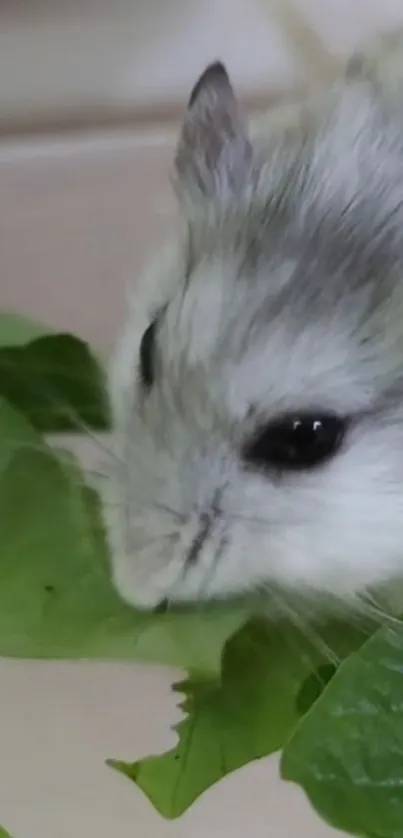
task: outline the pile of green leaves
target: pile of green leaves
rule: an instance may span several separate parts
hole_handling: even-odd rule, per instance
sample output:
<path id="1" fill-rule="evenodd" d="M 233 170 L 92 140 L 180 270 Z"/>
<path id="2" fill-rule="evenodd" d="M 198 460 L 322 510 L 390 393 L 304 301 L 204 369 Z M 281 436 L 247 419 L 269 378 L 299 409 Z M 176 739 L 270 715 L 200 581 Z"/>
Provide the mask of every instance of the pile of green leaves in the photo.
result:
<path id="1" fill-rule="evenodd" d="M 166 818 L 178 817 L 199 795 L 226 774 L 253 760 L 282 749 L 281 776 L 302 785 L 318 812 L 335 827 L 366 838 L 403 838 L 403 630 L 398 623 L 380 628 L 332 623 L 318 629 L 317 642 L 290 624 L 269 624 L 241 604 L 165 614 L 141 614 L 122 603 L 110 585 L 107 551 L 96 493 L 87 485 L 76 461 L 47 447 L 43 434 L 49 431 L 109 428 L 109 418 L 102 370 L 87 346 L 72 335 L 54 334 L 17 316 L 0 315 L 0 655 L 24 658 L 88 658 L 158 662 L 184 669 L 188 676 L 173 688 L 182 694 L 183 719 L 177 727 L 178 741 L 173 751 L 129 764 L 110 759 L 109 764 L 132 779 Z"/>

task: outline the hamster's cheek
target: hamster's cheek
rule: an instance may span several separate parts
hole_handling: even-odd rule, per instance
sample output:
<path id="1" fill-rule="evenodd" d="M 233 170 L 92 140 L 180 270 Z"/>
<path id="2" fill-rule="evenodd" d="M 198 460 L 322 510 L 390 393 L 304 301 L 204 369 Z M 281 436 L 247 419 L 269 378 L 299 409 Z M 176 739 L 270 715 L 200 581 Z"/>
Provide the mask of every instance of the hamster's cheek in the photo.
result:
<path id="1" fill-rule="evenodd" d="M 353 479 L 344 483 L 337 492 L 335 486 L 317 494 L 317 503 L 305 504 L 306 516 L 302 515 L 304 497 L 300 498 L 298 516 L 290 517 L 289 524 L 273 537 L 271 570 L 274 580 L 288 587 L 300 588 L 317 593 L 324 593 L 346 600 L 370 588 L 377 587 L 403 574 L 403 495 L 400 484 L 390 475 L 389 479 L 379 473 L 377 479 L 370 479 L 367 472 L 360 480 L 360 474 L 355 474 Z"/>
<path id="2" fill-rule="evenodd" d="M 238 520 L 232 527 L 227 549 L 221 558 L 214 577 L 214 588 L 240 593 L 255 588 L 279 587 L 294 592 L 331 595 L 346 602 L 369 587 L 377 587 L 403 575 L 403 492 L 402 467 L 386 440 L 364 440 L 322 471 L 275 483 L 269 480 L 250 479 L 234 501 Z"/>

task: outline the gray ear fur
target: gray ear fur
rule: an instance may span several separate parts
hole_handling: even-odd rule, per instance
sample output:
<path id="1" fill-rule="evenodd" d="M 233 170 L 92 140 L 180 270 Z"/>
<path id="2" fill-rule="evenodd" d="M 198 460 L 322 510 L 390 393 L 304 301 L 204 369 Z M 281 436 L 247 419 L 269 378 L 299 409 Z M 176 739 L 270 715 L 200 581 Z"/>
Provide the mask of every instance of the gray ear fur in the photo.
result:
<path id="1" fill-rule="evenodd" d="M 241 190 L 251 165 L 252 148 L 244 126 L 238 112 L 238 104 L 225 67 L 219 61 L 207 67 L 192 91 L 184 121 L 178 146 L 175 163 L 176 183 L 179 193 L 190 193 L 194 197 L 226 200 Z"/>

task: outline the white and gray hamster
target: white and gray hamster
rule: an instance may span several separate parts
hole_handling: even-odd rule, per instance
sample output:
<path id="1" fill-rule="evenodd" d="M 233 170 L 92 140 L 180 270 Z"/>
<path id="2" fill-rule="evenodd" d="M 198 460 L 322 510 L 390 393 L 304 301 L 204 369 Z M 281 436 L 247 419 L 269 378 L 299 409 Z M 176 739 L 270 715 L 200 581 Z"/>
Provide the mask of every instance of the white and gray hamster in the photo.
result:
<path id="1" fill-rule="evenodd" d="M 369 590 L 403 577 L 403 35 L 399 33 L 349 61 L 337 79 L 298 105 L 272 111 L 252 135 L 243 123 L 226 70 L 218 62 L 207 69 L 194 88 L 185 117 L 175 162 L 175 183 L 184 230 L 140 283 L 129 305 L 127 321 L 112 363 L 110 379 L 116 446 L 104 492 L 104 509 L 111 547 L 114 583 L 126 602 L 152 609 L 162 602 L 204 601 L 263 589 L 354 604 Z"/>

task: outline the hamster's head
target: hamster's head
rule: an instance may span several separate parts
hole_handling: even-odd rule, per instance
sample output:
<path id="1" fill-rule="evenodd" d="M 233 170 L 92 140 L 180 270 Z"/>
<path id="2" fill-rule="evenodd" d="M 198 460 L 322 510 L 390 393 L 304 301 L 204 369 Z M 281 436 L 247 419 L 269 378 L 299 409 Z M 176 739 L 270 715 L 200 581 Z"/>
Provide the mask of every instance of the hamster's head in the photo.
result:
<path id="1" fill-rule="evenodd" d="M 213 65 L 205 72 L 193 92 L 185 118 L 175 163 L 175 182 L 184 229 L 177 243 L 136 291 L 112 365 L 111 382 L 115 448 L 104 493 L 104 509 L 111 550 L 114 583 L 125 600 L 138 607 L 155 608 L 163 601 L 178 603 L 213 600 L 263 590 L 348 600 L 403 573 L 403 378 L 402 256 L 398 233 L 403 193 L 402 133 L 380 123 L 378 110 L 369 93 L 343 82 L 318 109 L 266 131 L 264 139 L 251 139 L 241 120 L 232 88 L 223 65 Z"/>

